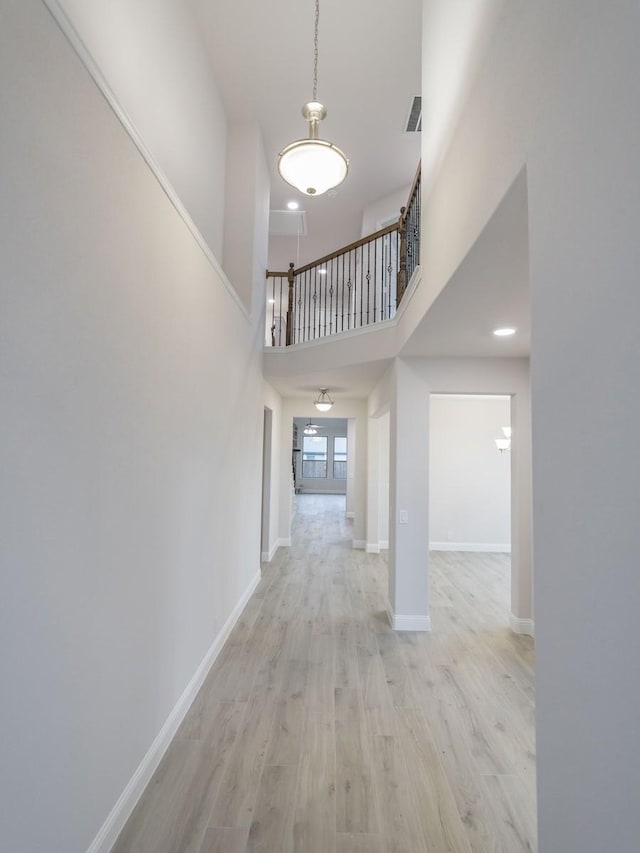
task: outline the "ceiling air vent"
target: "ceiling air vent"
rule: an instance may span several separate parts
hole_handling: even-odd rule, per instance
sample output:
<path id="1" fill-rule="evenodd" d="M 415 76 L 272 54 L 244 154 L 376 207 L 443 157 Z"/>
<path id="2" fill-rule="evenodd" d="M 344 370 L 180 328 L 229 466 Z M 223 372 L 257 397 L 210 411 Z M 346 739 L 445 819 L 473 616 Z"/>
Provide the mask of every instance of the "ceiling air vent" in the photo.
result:
<path id="1" fill-rule="evenodd" d="M 411 102 L 407 121 L 405 127 L 405 132 L 420 132 L 422 124 L 422 115 L 421 96 L 414 96 Z"/>

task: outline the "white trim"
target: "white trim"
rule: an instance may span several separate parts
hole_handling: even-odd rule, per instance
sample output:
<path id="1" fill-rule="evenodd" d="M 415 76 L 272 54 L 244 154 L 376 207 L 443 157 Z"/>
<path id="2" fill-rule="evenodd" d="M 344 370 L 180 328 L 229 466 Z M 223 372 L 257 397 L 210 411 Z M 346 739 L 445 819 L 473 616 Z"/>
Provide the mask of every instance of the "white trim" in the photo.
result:
<path id="1" fill-rule="evenodd" d="M 347 511 L 349 512 L 346 512 L 346 518 L 349 519 L 354 519 L 355 517 L 355 512 L 351 511 Z"/>
<path id="2" fill-rule="evenodd" d="M 528 635 L 535 638 L 535 624 L 533 619 L 517 617 L 513 614 L 510 614 L 510 628 L 514 633 Z"/>
<path id="3" fill-rule="evenodd" d="M 158 766 L 211 668 L 247 603 L 253 594 L 261 578 L 261 574 L 259 570 L 249 584 L 205 655 L 172 711 L 91 844 L 86 853 L 109 853 Z"/>
<path id="4" fill-rule="evenodd" d="M 389 549 L 389 544 L 388 540 L 380 540 L 379 545 L 380 551 L 387 550 Z"/>
<path id="5" fill-rule="evenodd" d="M 394 614 L 389 608 L 388 613 L 389 621 L 394 631 L 405 631 L 428 632 L 432 631 L 431 619 L 429 615 L 402 615 Z"/>
<path id="6" fill-rule="evenodd" d="M 458 542 L 430 542 L 429 547 L 430 551 L 451 551 L 474 552 L 497 553 L 511 553 L 511 545 L 508 543 L 480 543 Z"/>
<path id="7" fill-rule="evenodd" d="M 365 548 L 366 552 L 366 553 L 379 554 L 380 552 L 380 545 L 376 543 L 367 543 Z"/>
<path id="8" fill-rule="evenodd" d="M 144 141 L 141 134 L 119 101 L 91 53 L 83 41 L 70 19 L 60 5 L 59 0 L 43 0 L 51 15 L 95 83 L 110 107 L 160 185 L 176 211 L 187 227 L 234 302 L 246 319 L 250 321 L 250 315 L 219 263 L 204 237 L 189 214 L 172 185 Z"/>
<path id="9" fill-rule="evenodd" d="M 366 547 L 366 542 L 365 540 L 353 539 L 352 542 L 352 548 L 355 549 L 364 550 Z"/>
<path id="10" fill-rule="evenodd" d="M 281 538 L 277 539 L 269 552 L 261 552 L 261 562 L 266 563 L 272 561 L 276 553 L 280 547 L 290 547 L 291 543 L 291 539 L 285 539 Z"/>
<path id="11" fill-rule="evenodd" d="M 261 552 L 261 560 L 263 563 L 272 561 L 281 543 L 281 540 L 276 540 L 269 552 L 265 551 Z"/>

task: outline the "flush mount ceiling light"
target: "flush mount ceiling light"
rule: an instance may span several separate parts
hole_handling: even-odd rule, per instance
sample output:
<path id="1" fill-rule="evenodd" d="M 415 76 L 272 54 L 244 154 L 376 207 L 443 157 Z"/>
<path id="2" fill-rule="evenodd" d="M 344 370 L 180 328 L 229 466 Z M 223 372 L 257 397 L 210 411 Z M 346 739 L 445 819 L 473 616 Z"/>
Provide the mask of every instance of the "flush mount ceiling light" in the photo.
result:
<path id="1" fill-rule="evenodd" d="M 319 12 L 319 0 L 315 1 L 313 100 L 303 106 L 302 114 L 309 125 L 309 138 L 295 141 L 286 146 L 278 155 L 278 169 L 281 176 L 287 183 L 309 196 L 319 195 L 340 184 L 346 177 L 348 170 L 348 160 L 343 152 L 335 145 L 318 137 L 318 123 L 326 117 L 327 110 L 317 99 L 318 32 Z"/>
<path id="2" fill-rule="evenodd" d="M 297 210 L 299 207 L 299 203 L 296 201 L 289 201 L 287 204 L 287 208 L 290 210 Z"/>
<path id="3" fill-rule="evenodd" d="M 314 404 L 318 411 L 325 412 L 330 410 L 334 404 L 328 393 L 328 389 L 320 389 L 320 393 L 318 397 L 314 402 Z"/>
<path id="4" fill-rule="evenodd" d="M 493 331 L 493 334 L 498 337 L 507 337 L 516 333 L 516 329 L 512 327 L 501 327 L 503 328 L 498 328 Z"/>

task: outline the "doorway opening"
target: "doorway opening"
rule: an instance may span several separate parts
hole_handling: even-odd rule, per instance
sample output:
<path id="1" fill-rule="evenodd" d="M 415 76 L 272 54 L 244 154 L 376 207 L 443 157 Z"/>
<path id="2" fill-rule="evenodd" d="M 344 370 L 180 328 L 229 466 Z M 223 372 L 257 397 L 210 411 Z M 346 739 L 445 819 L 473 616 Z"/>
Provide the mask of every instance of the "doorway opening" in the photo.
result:
<path id="1" fill-rule="evenodd" d="M 271 559 L 272 549 L 270 532 L 271 522 L 271 472 L 273 429 L 273 413 L 271 409 L 264 407 L 263 432 L 262 477 L 261 531 L 261 562 L 267 562 Z"/>
<path id="2" fill-rule="evenodd" d="M 430 405 L 429 522 L 432 604 L 439 599 L 453 602 L 460 620 L 470 624 L 477 618 L 473 611 L 474 600 L 483 603 L 484 621 L 495 619 L 497 624 L 508 626 L 511 612 L 511 451 L 504 446 L 505 434 L 511 430 L 511 396 L 488 395 L 432 394 Z"/>

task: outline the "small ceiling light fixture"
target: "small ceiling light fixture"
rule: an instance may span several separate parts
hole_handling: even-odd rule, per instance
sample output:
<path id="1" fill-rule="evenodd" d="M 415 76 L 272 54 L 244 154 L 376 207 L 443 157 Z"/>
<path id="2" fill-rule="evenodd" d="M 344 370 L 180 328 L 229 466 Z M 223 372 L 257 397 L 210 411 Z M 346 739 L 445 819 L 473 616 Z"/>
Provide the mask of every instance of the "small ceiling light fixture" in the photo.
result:
<path id="1" fill-rule="evenodd" d="M 330 410 L 334 404 L 328 393 L 328 389 L 324 388 L 325 389 L 320 388 L 320 393 L 318 397 L 314 402 L 315 407 L 322 412 L 326 412 Z"/>
<path id="2" fill-rule="evenodd" d="M 295 141 L 286 146 L 278 155 L 278 170 L 282 178 L 289 184 L 309 196 L 319 195 L 338 185 L 346 178 L 348 170 L 348 160 L 344 153 L 335 145 L 318 137 L 318 123 L 326 117 L 327 109 L 317 101 L 318 34 L 319 12 L 319 0 L 315 0 L 314 54 L 313 99 L 302 107 L 302 114 L 309 125 L 309 138 Z"/>
<path id="3" fill-rule="evenodd" d="M 316 425 L 312 424 L 311 420 L 310 418 L 308 423 L 305 427 L 303 431 L 304 435 L 317 435 L 317 430 Z"/>
<path id="4" fill-rule="evenodd" d="M 299 207 L 299 203 L 296 201 L 291 201 L 287 202 L 287 208 L 290 210 L 297 210 Z"/>
<path id="5" fill-rule="evenodd" d="M 498 337 L 507 337 L 516 333 L 516 329 L 512 327 L 501 327 L 503 328 L 498 328 L 493 331 L 493 334 Z"/>

